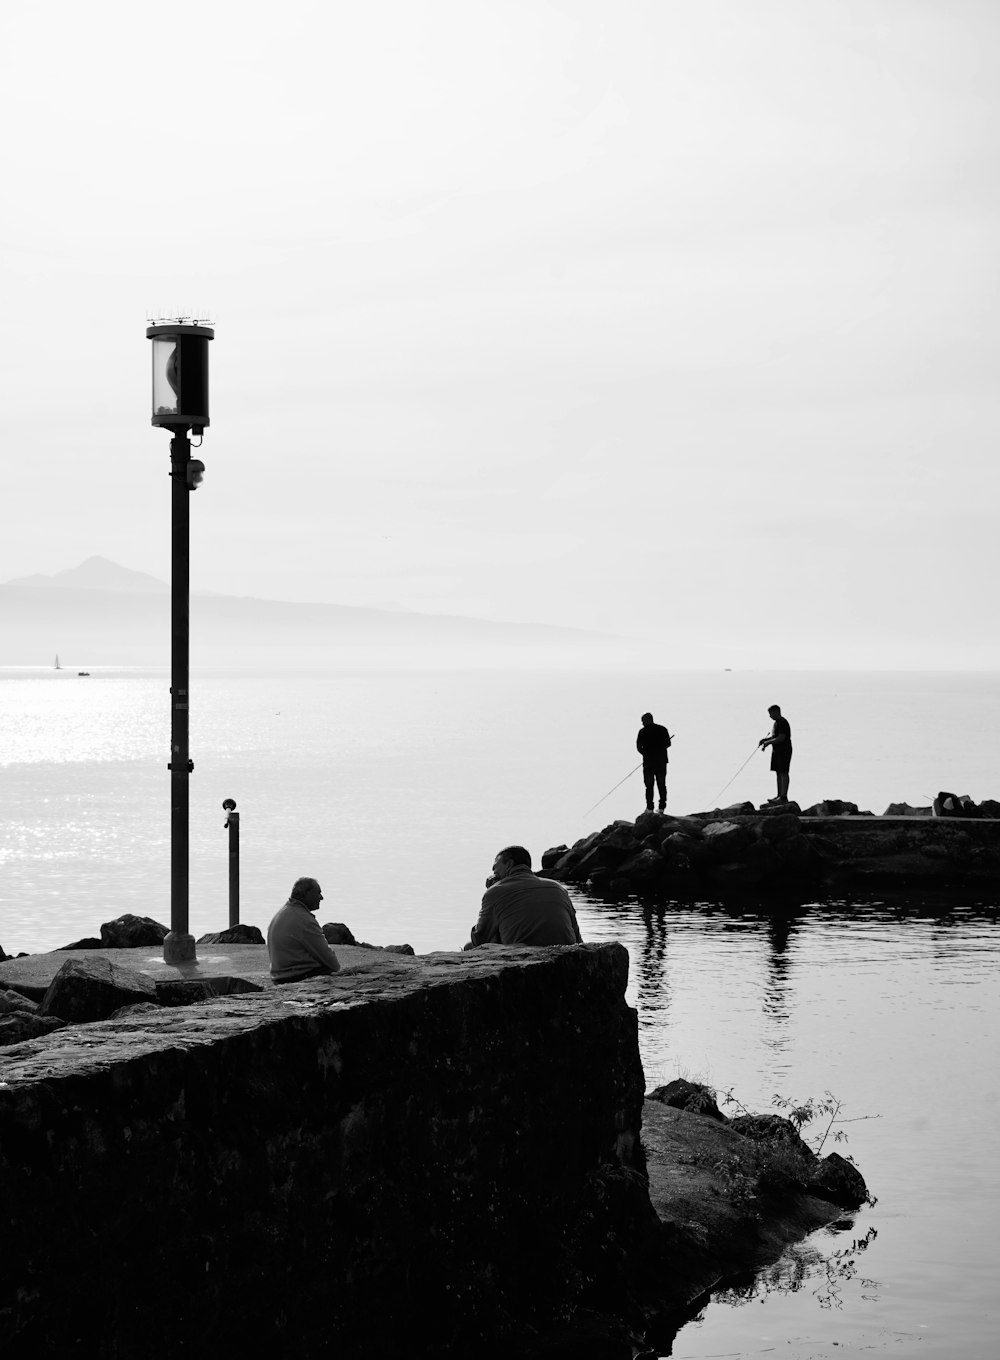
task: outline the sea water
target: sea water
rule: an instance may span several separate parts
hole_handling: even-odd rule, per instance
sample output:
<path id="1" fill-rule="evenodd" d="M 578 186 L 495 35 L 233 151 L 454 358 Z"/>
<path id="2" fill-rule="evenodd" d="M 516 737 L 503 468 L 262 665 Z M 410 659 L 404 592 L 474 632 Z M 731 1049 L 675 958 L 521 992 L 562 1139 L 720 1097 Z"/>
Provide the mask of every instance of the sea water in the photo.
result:
<path id="1" fill-rule="evenodd" d="M 308 676 L 194 676 L 191 688 L 191 929 L 195 935 L 228 923 L 228 840 L 221 801 L 232 796 L 241 812 L 242 920 L 264 927 L 298 874 L 316 874 L 327 896 L 320 920 L 344 920 L 360 940 L 412 944 L 418 952 L 462 946 L 496 850 L 516 841 L 539 853 L 643 808 L 634 742 L 643 710 L 675 732 L 669 771 L 669 811 L 682 812 L 771 795 L 775 781 L 755 743 L 768 729 L 767 706 L 779 702 L 794 731 L 791 794 L 802 804 L 839 797 L 877 813 L 896 800 L 925 805 L 938 790 L 1000 797 L 998 678 L 992 675 L 815 673 L 503 674 L 468 671 Z M 576 893 L 584 938 L 621 940 L 630 953 L 629 1001 L 640 1010 L 640 1043 L 648 1088 L 680 1074 L 729 1089 L 749 1108 L 766 1109 L 775 1095 L 800 1101 L 832 1091 L 842 1103 L 848 1144 L 827 1144 L 854 1155 L 878 1202 L 788 1252 L 778 1266 L 717 1299 L 674 1342 L 676 1356 L 841 1356 L 875 1351 L 900 1356 L 977 1358 L 993 1352 L 1000 1330 L 992 1273 L 999 1200 L 996 1051 L 1000 1030 L 1000 884 L 995 891 L 784 904 L 757 901 L 611 905 Z M 169 923 L 169 681 L 166 674 L 93 669 L 89 675 L 0 670 L 0 944 L 9 952 L 57 948 L 127 910 Z"/>

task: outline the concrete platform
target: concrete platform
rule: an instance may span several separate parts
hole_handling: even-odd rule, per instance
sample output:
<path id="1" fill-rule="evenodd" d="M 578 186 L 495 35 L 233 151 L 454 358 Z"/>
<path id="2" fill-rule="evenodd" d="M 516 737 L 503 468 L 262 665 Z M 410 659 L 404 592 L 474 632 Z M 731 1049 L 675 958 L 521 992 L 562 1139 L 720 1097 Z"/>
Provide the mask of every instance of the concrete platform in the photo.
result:
<path id="1" fill-rule="evenodd" d="M 0 988 L 10 988 L 33 1000 L 40 1000 L 58 971 L 67 960 L 93 954 L 151 977 L 154 983 L 175 982 L 206 982 L 209 994 L 223 995 L 235 989 L 226 981 L 241 979 L 265 988 L 275 986 L 270 978 L 268 953 L 265 945 L 205 945 L 194 962 L 173 965 L 163 962 L 162 950 L 152 946 L 131 949 L 59 950 L 16 958 L 0 963 Z M 412 965 L 414 957 L 384 951 L 337 945 L 334 951 L 344 969 L 377 959 L 387 967 Z"/>

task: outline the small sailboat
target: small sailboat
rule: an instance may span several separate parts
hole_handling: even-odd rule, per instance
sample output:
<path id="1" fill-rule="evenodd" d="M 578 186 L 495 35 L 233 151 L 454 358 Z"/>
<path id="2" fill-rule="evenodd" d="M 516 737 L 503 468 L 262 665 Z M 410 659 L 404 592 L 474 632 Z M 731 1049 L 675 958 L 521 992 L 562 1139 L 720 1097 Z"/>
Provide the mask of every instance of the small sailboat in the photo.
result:
<path id="1" fill-rule="evenodd" d="M 55 670 L 59 670 L 62 669 L 59 659 L 58 652 L 55 656 L 54 667 Z"/>

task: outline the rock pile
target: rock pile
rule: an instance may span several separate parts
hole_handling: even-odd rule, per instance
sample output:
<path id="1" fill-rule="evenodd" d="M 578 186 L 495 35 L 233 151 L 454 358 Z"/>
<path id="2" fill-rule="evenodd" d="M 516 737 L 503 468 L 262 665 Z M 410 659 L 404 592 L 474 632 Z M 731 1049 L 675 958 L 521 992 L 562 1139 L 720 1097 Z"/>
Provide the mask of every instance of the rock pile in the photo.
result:
<path id="1" fill-rule="evenodd" d="M 799 1193 L 813 1196 L 849 1209 L 856 1209 L 868 1200 L 868 1191 L 864 1178 L 853 1163 L 835 1152 L 820 1159 L 802 1138 L 791 1120 L 773 1113 L 757 1114 L 748 1112 L 729 1118 L 719 1111 L 711 1088 L 681 1078 L 648 1092 L 646 1100 L 707 1117 L 726 1126 L 743 1141 L 734 1145 L 737 1162 L 742 1151 L 745 1161 L 754 1164 L 760 1179 L 766 1180 L 769 1193 Z M 770 1159 L 753 1155 L 753 1146 L 774 1149 L 775 1155 Z"/>
<path id="2" fill-rule="evenodd" d="M 749 817 L 743 805 L 717 813 L 677 818 L 654 812 L 644 813 L 634 822 L 619 820 L 568 847 L 564 845 L 547 850 L 542 857 L 542 873 L 561 881 L 583 884 L 596 893 L 610 894 L 692 889 L 707 880 L 720 888 L 731 884 L 756 885 L 779 878 L 791 882 L 814 881 L 822 877 L 828 863 L 821 841 L 802 830 L 796 804 Z"/>
<path id="3" fill-rule="evenodd" d="M 924 883 L 977 884 L 1000 875 L 1000 816 L 1000 805 L 989 800 L 969 808 L 959 800 L 960 813 L 918 808 L 893 803 L 882 817 L 860 810 L 855 803 L 829 798 L 802 810 L 795 802 L 756 809 L 751 802 L 683 817 L 648 811 L 634 821 L 618 820 L 571 845 L 555 846 L 542 854 L 541 873 L 561 881 L 581 885 L 597 896 L 681 896 L 709 891 L 788 887 L 791 892 L 825 883 L 885 882 L 914 887 Z"/>

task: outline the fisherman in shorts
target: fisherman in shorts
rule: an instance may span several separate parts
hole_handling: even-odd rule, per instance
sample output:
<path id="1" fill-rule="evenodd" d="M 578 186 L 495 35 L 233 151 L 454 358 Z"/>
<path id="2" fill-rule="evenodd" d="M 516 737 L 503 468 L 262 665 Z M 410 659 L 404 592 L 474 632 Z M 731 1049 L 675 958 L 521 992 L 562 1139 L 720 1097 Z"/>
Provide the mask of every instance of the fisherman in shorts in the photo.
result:
<path id="1" fill-rule="evenodd" d="M 788 802 L 789 772 L 792 755 L 792 741 L 790 724 L 781 714 L 780 706 L 772 704 L 767 711 L 773 722 L 772 734 L 760 740 L 759 748 L 771 747 L 771 770 L 776 774 L 777 788 L 777 797 L 767 800 L 768 804 L 784 804 Z"/>

